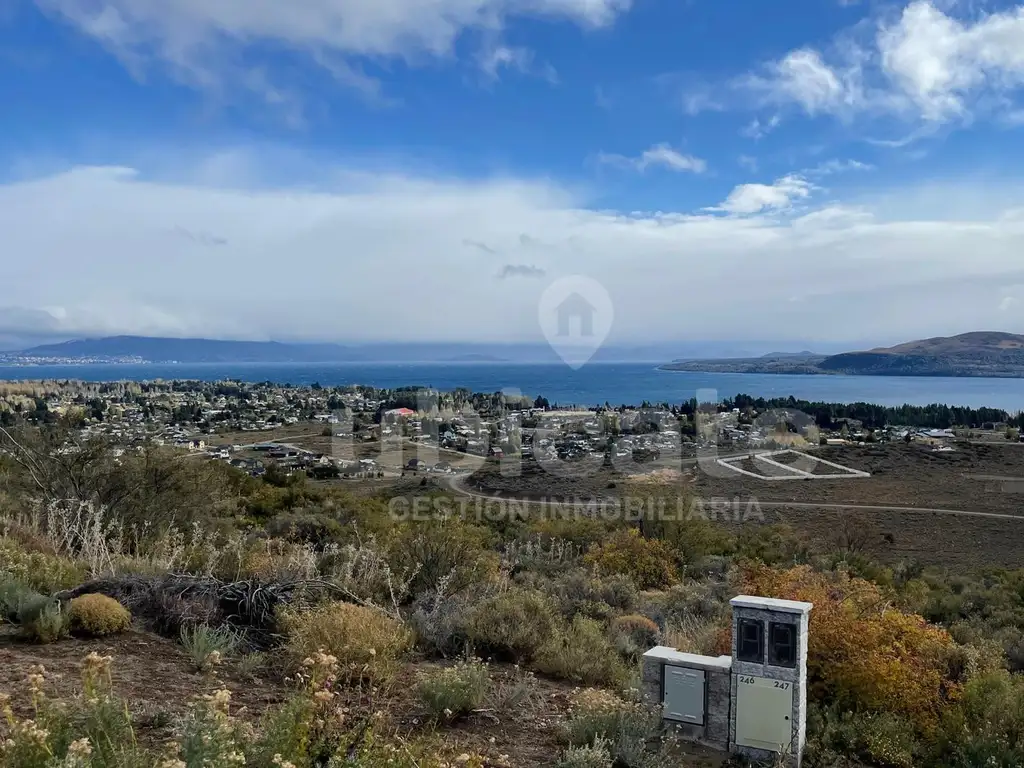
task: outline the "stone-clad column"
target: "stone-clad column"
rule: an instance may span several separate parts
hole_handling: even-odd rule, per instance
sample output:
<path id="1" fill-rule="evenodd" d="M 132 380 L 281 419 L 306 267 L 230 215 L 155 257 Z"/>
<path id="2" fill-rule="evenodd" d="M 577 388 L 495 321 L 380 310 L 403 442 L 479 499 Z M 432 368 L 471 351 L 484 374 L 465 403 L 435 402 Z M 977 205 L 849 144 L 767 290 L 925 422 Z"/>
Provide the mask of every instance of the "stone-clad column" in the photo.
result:
<path id="1" fill-rule="evenodd" d="M 730 717 L 730 750 L 756 760 L 771 760 L 778 754 L 780 748 L 788 754 L 787 764 L 799 768 L 806 737 L 807 652 L 810 603 L 746 596 L 739 596 L 730 601 L 733 609 L 732 674 Z M 754 642 L 740 649 L 741 622 L 748 622 L 748 632 L 755 625 L 761 627 L 761 658 L 751 657 Z M 795 648 L 791 658 L 787 658 L 784 647 L 777 644 L 773 632 L 789 626 L 794 634 Z M 775 733 L 785 728 L 787 742 L 773 748 L 767 745 L 768 734 Z M 778 633 L 785 638 L 785 630 Z"/>

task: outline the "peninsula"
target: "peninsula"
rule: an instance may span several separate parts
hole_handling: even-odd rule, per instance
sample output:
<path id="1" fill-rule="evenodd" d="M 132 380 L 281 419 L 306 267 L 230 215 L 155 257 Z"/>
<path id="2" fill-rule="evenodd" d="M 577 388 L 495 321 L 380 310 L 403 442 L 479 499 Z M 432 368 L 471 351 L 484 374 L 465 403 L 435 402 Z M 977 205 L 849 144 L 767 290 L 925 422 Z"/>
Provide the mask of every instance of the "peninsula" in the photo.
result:
<path id="1" fill-rule="evenodd" d="M 897 346 L 829 355 L 815 354 L 811 352 L 793 353 L 775 353 L 755 358 L 680 360 L 661 366 L 661 370 L 718 373 L 856 375 L 898 376 L 990 377 L 1024 378 L 1024 336 L 1004 332 L 982 331 L 947 337 L 937 337 L 904 343 Z"/>

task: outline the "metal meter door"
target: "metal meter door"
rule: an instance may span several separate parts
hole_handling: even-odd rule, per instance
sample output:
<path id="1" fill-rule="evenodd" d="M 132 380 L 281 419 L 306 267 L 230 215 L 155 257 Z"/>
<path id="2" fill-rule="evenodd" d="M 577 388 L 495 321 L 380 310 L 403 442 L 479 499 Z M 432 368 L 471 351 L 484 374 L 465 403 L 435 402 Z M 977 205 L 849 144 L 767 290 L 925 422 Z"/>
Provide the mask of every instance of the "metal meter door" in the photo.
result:
<path id="1" fill-rule="evenodd" d="M 664 676 L 663 719 L 699 725 L 704 725 L 705 707 L 705 672 L 701 670 L 665 665 Z"/>
<path id="2" fill-rule="evenodd" d="M 793 700 L 794 692 L 792 683 L 753 676 L 737 675 L 736 743 L 742 746 L 777 752 L 783 751 L 791 746 L 793 736 L 792 725 Z"/>

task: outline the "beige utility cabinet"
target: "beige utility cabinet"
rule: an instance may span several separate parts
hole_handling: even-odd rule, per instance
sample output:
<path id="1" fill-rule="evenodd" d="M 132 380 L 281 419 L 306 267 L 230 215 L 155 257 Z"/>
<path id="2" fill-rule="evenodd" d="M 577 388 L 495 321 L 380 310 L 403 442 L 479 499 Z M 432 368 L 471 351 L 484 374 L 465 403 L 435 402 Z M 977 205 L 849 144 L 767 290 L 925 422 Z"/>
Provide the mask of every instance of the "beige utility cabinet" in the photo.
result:
<path id="1" fill-rule="evenodd" d="M 733 617 L 732 664 L 732 689 L 730 723 L 730 750 L 756 760 L 771 760 L 782 754 L 790 766 L 800 767 L 806 735 L 807 650 L 810 603 L 742 595 L 731 599 Z"/>

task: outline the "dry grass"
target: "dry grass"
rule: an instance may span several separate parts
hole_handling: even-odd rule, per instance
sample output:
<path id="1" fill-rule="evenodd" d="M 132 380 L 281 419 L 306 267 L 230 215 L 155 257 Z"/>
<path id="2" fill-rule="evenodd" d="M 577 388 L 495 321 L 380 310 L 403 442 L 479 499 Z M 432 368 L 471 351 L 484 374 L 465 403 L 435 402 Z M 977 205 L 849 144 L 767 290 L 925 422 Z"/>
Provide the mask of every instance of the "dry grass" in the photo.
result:
<path id="1" fill-rule="evenodd" d="M 322 651 L 337 657 L 340 677 L 352 682 L 367 681 L 377 685 L 391 681 L 399 669 L 402 656 L 412 647 L 413 635 L 402 623 L 376 609 L 343 602 L 325 603 L 305 612 L 288 609 L 281 614 L 281 625 L 287 636 L 285 651 L 292 665 L 297 668 L 307 659 Z"/>
<path id="2" fill-rule="evenodd" d="M 664 629 L 662 642 L 666 645 L 682 652 L 703 655 L 714 655 L 722 629 L 721 623 L 716 617 L 700 617 L 690 614 L 674 617 Z"/>

